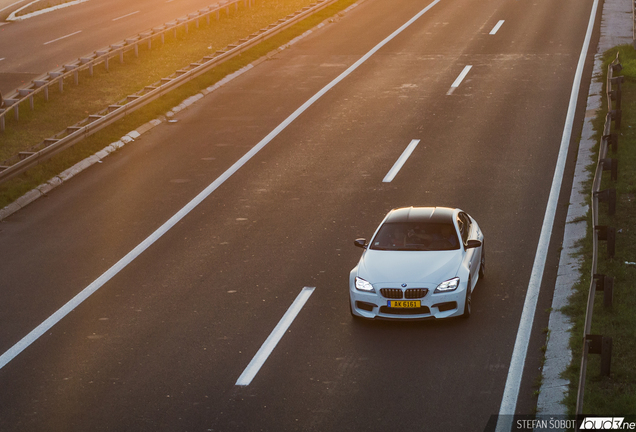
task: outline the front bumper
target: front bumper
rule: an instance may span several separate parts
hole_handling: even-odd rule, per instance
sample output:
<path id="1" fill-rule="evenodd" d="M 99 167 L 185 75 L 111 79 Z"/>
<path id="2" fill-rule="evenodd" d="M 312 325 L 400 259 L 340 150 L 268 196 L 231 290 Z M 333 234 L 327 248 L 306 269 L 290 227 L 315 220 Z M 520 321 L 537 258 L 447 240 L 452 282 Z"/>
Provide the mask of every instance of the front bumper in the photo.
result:
<path id="1" fill-rule="evenodd" d="M 461 316 L 464 311 L 464 304 L 466 296 L 466 284 L 460 284 L 456 291 L 445 293 L 434 293 L 435 287 L 427 286 L 420 286 L 416 288 L 428 288 L 428 292 L 424 297 L 416 299 L 421 301 L 421 308 L 394 308 L 388 307 L 388 301 L 396 299 L 383 296 L 377 287 L 375 293 L 369 293 L 358 290 L 354 287 L 350 287 L 350 297 L 352 313 L 357 316 L 370 319 L 411 320 L 433 318 L 440 319 Z M 398 286 L 383 285 L 384 288 L 400 289 L 404 291 L 405 289 Z M 409 300 L 402 295 L 402 300 Z"/>

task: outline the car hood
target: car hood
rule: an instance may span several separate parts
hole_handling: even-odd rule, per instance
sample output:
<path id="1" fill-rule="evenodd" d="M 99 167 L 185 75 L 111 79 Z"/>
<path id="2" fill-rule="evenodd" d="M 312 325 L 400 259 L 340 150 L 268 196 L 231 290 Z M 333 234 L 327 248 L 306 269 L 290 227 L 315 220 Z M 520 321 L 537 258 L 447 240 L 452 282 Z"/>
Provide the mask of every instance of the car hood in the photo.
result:
<path id="1" fill-rule="evenodd" d="M 368 249 L 363 255 L 358 266 L 358 276 L 373 284 L 380 283 L 420 283 L 437 284 L 456 276 L 462 261 L 462 250 L 442 251 L 381 251 Z"/>

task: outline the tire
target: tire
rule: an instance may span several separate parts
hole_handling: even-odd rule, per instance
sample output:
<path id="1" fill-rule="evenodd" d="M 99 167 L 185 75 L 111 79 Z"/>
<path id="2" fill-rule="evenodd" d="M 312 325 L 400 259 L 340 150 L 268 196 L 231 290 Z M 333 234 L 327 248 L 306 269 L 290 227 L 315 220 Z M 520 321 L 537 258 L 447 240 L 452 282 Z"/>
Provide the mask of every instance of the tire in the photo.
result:
<path id="1" fill-rule="evenodd" d="M 464 307 L 464 311 L 462 315 L 462 318 L 466 319 L 470 317 L 472 309 L 471 302 L 472 304 L 472 293 L 470 289 L 471 284 L 471 280 L 469 279 L 466 292 L 466 295 Z"/>
<path id="2" fill-rule="evenodd" d="M 482 279 L 485 277 L 486 259 L 486 254 L 484 246 L 482 242 L 481 258 L 480 263 L 479 274 L 479 278 Z"/>

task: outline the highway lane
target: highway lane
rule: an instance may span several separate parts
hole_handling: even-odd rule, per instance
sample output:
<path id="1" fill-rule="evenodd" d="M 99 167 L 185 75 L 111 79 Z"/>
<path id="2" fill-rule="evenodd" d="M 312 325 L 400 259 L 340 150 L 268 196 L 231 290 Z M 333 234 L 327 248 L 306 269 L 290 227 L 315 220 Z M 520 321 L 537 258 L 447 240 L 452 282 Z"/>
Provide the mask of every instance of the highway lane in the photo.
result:
<path id="1" fill-rule="evenodd" d="M 308 110 L 186 218 L 97 293 L 1 370 L 0 421 L 1 430 L 111 430 L 480 430 L 499 405 L 558 148 L 574 69 L 590 5 L 566 1 L 569 14 L 556 14 L 554 3 L 464 2 L 441 2 Z M 3 352 L 144 238 L 323 86 L 427 4 L 406 1 L 399 10 L 382 1 L 368 0 L 337 24 L 324 29 L 249 72 L 179 116 L 177 125 L 164 125 L 0 225 L 3 280 L 0 347 Z M 370 234 L 388 209 L 407 204 L 460 206 L 476 217 L 487 235 L 488 275 L 474 296 L 474 316 L 468 321 L 356 324 L 348 316 L 346 294 L 347 274 L 360 255 L 351 239 Z M 233 384 L 304 285 L 317 288 L 253 383 L 243 388 Z M 421 142 L 391 184 L 381 181 L 412 138 Z M 468 63 L 474 66 L 456 90 L 447 96 L 451 84 Z M 532 402 L 527 383 L 518 410 L 528 413 Z M 487 34 L 501 18 L 507 20 L 494 37 Z M 545 26 L 546 15 L 562 21 Z M 535 328 L 544 327 L 540 311 Z M 538 358 L 540 341 L 530 355 Z"/>
<path id="2" fill-rule="evenodd" d="M 8 23 L 0 27 L 0 73 L 0 92 L 6 93 L 42 74 L 52 70 L 58 66 L 142 32 L 191 13 L 215 3 L 208 0 L 139 0 L 134 2 L 118 0 L 90 1 L 17 22 Z"/>

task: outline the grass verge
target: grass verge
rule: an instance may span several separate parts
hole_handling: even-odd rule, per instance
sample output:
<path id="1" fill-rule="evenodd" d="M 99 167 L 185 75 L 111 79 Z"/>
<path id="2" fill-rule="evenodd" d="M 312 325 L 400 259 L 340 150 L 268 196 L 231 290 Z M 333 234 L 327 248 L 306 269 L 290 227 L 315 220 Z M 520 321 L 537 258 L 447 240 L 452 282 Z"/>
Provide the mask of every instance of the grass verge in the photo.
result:
<path id="1" fill-rule="evenodd" d="M 615 258 L 608 258 L 606 242 L 599 242 L 598 273 L 614 277 L 614 298 L 612 308 L 603 308 L 603 293 L 597 293 L 592 321 L 592 334 L 613 337 L 613 347 L 610 377 L 600 377 L 600 356 L 590 354 L 587 369 L 583 413 L 589 415 L 623 416 L 636 415 L 636 265 L 628 263 L 636 262 L 636 155 L 636 52 L 630 44 L 610 49 L 604 54 L 603 81 L 606 81 L 607 67 L 619 52 L 625 78 L 622 88 L 622 128 L 616 131 L 619 135 L 618 153 L 608 155 L 619 160 L 618 180 L 612 183 L 608 174 L 604 174 L 601 190 L 613 187 L 617 192 L 616 215 L 609 217 L 606 204 L 601 204 L 599 215 L 599 224 L 615 227 L 617 232 Z M 576 287 L 569 306 L 563 310 L 571 317 L 574 324 L 571 340 L 573 362 L 563 375 L 570 380 L 570 389 L 565 401 L 571 414 L 575 413 L 586 308 L 591 274 L 592 242 L 591 215 L 588 215 L 588 232 L 581 251 L 584 262 L 581 269 L 583 277 Z M 607 107 L 606 97 L 603 96 L 603 110 L 598 112 L 594 123 L 597 143 L 601 138 Z M 598 143 L 595 149 L 595 164 L 590 168 L 592 178 L 598 155 Z M 590 180 L 587 190 L 592 190 Z"/>
<path id="2" fill-rule="evenodd" d="M 152 51 L 140 47 L 139 59 L 131 52 L 126 54 L 123 65 L 112 59 L 108 73 L 102 65 L 96 67 L 91 78 L 87 72 L 80 74 L 80 84 L 76 87 L 71 80 L 65 84 L 63 92 L 57 91 L 57 86 L 49 90 L 49 101 L 45 102 L 42 97 L 35 98 L 35 110 L 31 111 L 27 106 L 20 110 L 20 121 L 8 119 L 5 133 L 0 136 L 0 160 L 5 160 L 76 123 L 91 114 L 171 74 L 176 70 L 240 39 L 311 3 L 314 0 L 269 0 L 258 2 L 250 8 L 240 8 L 226 17 L 222 13 L 219 22 L 212 20 L 208 27 L 202 19 L 199 30 L 190 25 L 190 32 L 186 35 L 183 29 L 178 30 L 176 38 L 166 37 L 165 45 L 155 40 Z M 71 148 L 23 174 L 0 185 L 0 208 L 4 207 L 32 189 L 45 182 L 76 163 L 100 150 L 135 128 L 164 114 L 185 99 L 199 92 L 293 39 L 349 6 L 358 0 L 340 0 L 273 37 L 193 80 L 110 126 L 100 131 Z"/>

